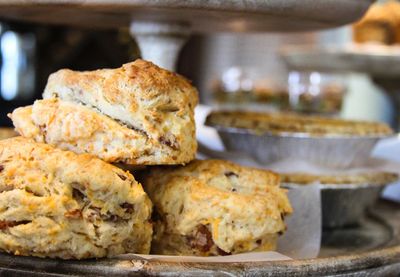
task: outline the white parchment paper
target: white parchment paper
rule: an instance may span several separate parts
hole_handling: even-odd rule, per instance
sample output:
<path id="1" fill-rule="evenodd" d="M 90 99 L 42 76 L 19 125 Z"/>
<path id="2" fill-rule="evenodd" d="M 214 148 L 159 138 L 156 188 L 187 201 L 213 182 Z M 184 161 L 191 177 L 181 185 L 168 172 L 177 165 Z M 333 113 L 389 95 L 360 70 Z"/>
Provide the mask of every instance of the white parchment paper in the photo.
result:
<path id="1" fill-rule="evenodd" d="M 319 254 L 321 242 L 321 223 L 322 216 L 321 213 L 321 204 L 320 189 L 318 184 L 306 186 L 300 186 L 290 189 L 288 193 L 289 198 L 294 211 L 292 215 L 288 217 L 285 221 L 287 225 L 287 230 L 279 240 L 278 243 L 277 251 L 292 258 L 298 259 L 315 258 Z"/>

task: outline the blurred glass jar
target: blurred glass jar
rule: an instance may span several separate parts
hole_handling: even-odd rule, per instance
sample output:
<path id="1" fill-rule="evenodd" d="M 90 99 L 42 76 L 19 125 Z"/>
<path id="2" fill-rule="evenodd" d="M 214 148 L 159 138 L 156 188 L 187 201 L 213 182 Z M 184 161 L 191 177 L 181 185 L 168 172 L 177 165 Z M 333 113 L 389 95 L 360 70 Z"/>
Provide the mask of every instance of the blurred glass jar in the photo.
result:
<path id="1" fill-rule="evenodd" d="M 219 79 L 215 80 L 212 88 L 213 92 L 214 99 L 218 104 L 229 103 L 241 103 L 251 101 L 252 95 L 251 93 L 254 85 L 250 70 L 235 66 L 228 69 L 223 73 Z"/>
<path id="2" fill-rule="evenodd" d="M 253 108 L 256 106 L 274 108 L 280 108 L 288 102 L 287 92 L 284 79 L 279 80 L 279 78 L 272 76 L 265 77 L 260 71 L 255 68 L 249 67 L 241 67 L 235 66 L 229 68 L 221 74 L 220 78 L 213 81 L 212 88 L 214 103 L 219 106 L 228 107 Z"/>
<path id="3" fill-rule="evenodd" d="M 338 74 L 315 72 L 301 71 L 303 72 L 295 71 L 291 71 L 288 76 L 289 109 L 294 111 L 306 113 L 325 114 L 335 115 L 341 111 L 343 100 L 346 90 L 346 84 L 345 86 L 344 76 Z"/>

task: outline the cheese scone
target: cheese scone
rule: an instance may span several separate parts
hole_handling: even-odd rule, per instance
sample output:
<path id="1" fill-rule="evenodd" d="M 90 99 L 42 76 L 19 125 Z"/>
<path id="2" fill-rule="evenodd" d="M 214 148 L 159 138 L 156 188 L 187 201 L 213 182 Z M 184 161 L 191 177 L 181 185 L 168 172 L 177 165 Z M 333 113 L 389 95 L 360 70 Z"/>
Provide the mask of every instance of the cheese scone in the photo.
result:
<path id="1" fill-rule="evenodd" d="M 108 162 L 123 163 L 137 165 L 184 164 L 194 159 L 197 148 L 195 136 L 194 109 L 198 100 L 197 91 L 188 81 L 179 75 L 160 68 L 149 62 L 140 59 L 116 69 L 105 69 L 93 71 L 80 72 L 64 69 L 50 75 L 48 82 L 43 95 L 44 100 L 38 100 L 31 106 L 16 109 L 10 116 L 17 131 L 23 136 L 53 145 L 65 150 L 71 150 L 78 153 L 90 153 Z"/>
<path id="2" fill-rule="evenodd" d="M 152 231 L 150 220 L 152 205 L 142 187 L 131 174 L 90 155 L 84 154 L 79 155 L 69 151 L 65 151 L 21 137 L 17 137 L 0 141 L 0 250 L 17 255 L 58 258 L 65 259 L 79 259 L 110 256 L 125 253 L 149 253 Z"/>
<path id="3" fill-rule="evenodd" d="M 278 236 L 285 231 L 284 216 L 293 212 L 285 190 L 280 188 L 279 176 L 269 171 L 239 166 L 227 161 L 215 160 L 196 160 L 183 167 L 160 167 L 146 170 L 141 178 L 145 190 L 153 202 L 155 211 L 153 215 L 154 233 L 151 252 L 155 254 L 180 255 L 197 255 L 202 256 L 225 255 L 251 251 L 265 251 L 275 249 Z"/>

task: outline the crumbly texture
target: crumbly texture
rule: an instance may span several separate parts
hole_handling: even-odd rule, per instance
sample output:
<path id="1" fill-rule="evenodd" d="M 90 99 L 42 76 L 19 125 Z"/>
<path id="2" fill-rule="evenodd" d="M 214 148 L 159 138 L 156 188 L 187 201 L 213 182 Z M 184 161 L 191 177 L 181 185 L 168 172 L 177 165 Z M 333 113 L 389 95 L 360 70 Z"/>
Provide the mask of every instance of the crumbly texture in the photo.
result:
<path id="1" fill-rule="evenodd" d="M 0 140 L 0 250 L 17 255 L 73 259 L 96 258 L 126 253 L 149 253 L 152 233 L 152 226 L 150 222 L 151 210 L 151 203 L 140 184 L 136 182 L 131 174 L 90 155 L 78 155 L 72 152 L 59 150 L 49 145 L 38 143 L 22 137 Z"/>
<path id="2" fill-rule="evenodd" d="M 308 116 L 291 113 L 265 113 L 237 111 L 218 111 L 210 113 L 206 120 L 206 125 L 219 128 L 236 128 L 249 130 L 260 134 L 267 133 L 273 134 L 292 133 L 304 133 L 316 136 L 332 135 L 335 136 L 387 136 L 393 133 L 392 129 L 387 125 L 383 123 L 359 121 L 355 121 L 314 116 Z"/>
<path id="3" fill-rule="evenodd" d="M 315 183 L 317 182 L 321 184 L 358 184 L 362 185 L 365 184 L 386 185 L 398 181 L 398 175 L 394 173 L 386 172 L 370 172 L 366 173 L 342 174 L 323 175 L 319 175 L 303 173 L 288 173 L 280 174 L 282 183 L 308 184 Z"/>
<path id="4" fill-rule="evenodd" d="M 183 167 L 160 167 L 150 169 L 141 176 L 143 186 L 153 202 L 155 207 L 154 220 L 154 235 L 152 245 L 152 253 L 156 254 L 209 256 L 214 255 L 225 255 L 251 251 L 271 250 L 275 249 L 277 237 L 285 231 L 284 216 L 292 212 L 285 190 L 280 188 L 279 176 L 269 171 L 239 166 L 227 161 L 215 160 L 196 160 Z"/>
<path id="5" fill-rule="evenodd" d="M 192 140 L 190 152 L 175 150 L 168 146 L 163 145 L 153 140 L 141 132 L 138 132 L 94 110 L 82 105 L 67 101 L 62 101 L 57 98 L 50 99 L 38 100 L 31 106 L 16 109 L 10 116 L 18 133 L 25 137 L 34 139 L 38 142 L 48 143 L 64 150 L 69 150 L 79 153 L 89 153 L 98 157 L 108 162 L 123 163 L 134 165 L 146 165 L 155 163 L 164 164 L 184 163 L 192 160 L 195 150 L 195 139 L 191 137 L 187 138 L 180 138 L 183 144 Z"/>
<path id="6" fill-rule="evenodd" d="M 33 106 L 17 109 L 10 116 L 17 130 L 21 135 L 80 153 L 89 153 L 97 156 L 108 162 L 117 162 L 138 165 L 183 164 L 194 159 L 197 148 L 195 136 L 194 109 L 198 100 L 197 91 L 187 80 L 176 74 L 160 68 L 149 62 L 140 59 L 116 69 L 105 69 L 93 71 L 81 72 L 64 69 L 50 75 L 48 82 L 43 95 L 44 101 L 36 101 Z"/>

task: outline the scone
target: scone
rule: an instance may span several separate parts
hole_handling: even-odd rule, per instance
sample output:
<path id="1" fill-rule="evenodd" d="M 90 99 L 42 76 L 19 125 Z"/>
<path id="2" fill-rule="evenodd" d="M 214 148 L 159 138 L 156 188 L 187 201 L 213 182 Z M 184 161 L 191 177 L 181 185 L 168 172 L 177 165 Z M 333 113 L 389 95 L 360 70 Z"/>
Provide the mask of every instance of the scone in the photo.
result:
<path id="1" fill-rule="evenodd" d="M 196 89 L 184 78 L 176 74 L 160 68 L 149 62 L 140 59 L 116 69 L 106 69 L 84 72 L 78 72 L 64 69 L 50 75 L 48 82 L 43 95 L 44 100 L 38 100 L 31 106 L 16 109 L 10 116 L 18 132 L 23 136 L 53 145 L 65 150 L 71 150 L 78 153 L 89 153 L 109 162 L 117 162 L 135 165 L 183 164 L 192 160 L 195 156 L 197 145 L 195 137 L 194 110 L 198 100 Z"/>
<path id="2" fill-rule="evenodd" d="M 367 42 L 381 43 L 386 45 L 390 45 L 396 42 L 396 31 L 397 26 L 396 17 L 391 8 L 385 4 L 377 3 L 372 5 L 362 19 L 353 25 L 353 38 L 355 42 L 360 43 L 369 43 Z"/>
<path id="3" fill-rule="evenodd" d="M 161 167 L 150 169 L 141 177 L 144 188 L 153 202 L 155 212 L 153 216 L 154 228 L 154 235 L 152 245 L 152 253 L 156 254 L 179 255 L 194 255 L 205 256 L 234 254 L 243 252 L 271 250 L 275 248 L 278 236 L 285 231 L 284 216 L 292 211 L 285 190 L 280 188 L 279 176 L 271 172 L 262 170 L 239 166 L 227 161 L 215 160 L 196 160 L 183 167 Z"/>
<path id="4" fill-rule="evenodd" d="M 65 151 L 21 137 L 17 137 L 0 141 L 0 250 L 17 255 L 26 255 L 67 259 L 79 259 L 110 256 L 128 252 L 137 253 L 149 253 L 152 231 L 152 226 L 150 222 L 151 210 L 151 203 L 140 184 L 136 182 L 131 174 L 92 156 L 85 154 L 79 155 L 69 151 Z"/>

